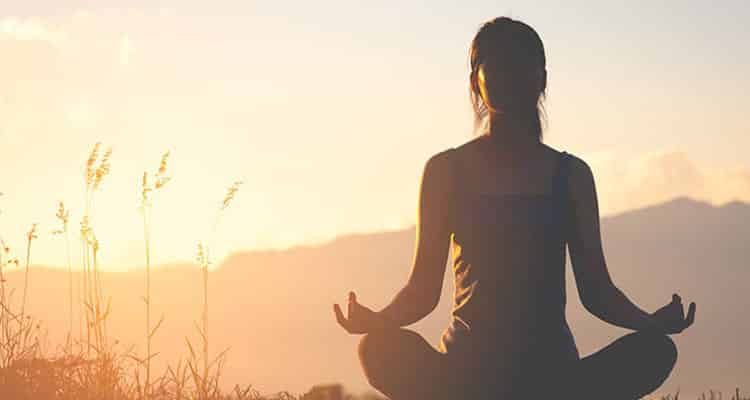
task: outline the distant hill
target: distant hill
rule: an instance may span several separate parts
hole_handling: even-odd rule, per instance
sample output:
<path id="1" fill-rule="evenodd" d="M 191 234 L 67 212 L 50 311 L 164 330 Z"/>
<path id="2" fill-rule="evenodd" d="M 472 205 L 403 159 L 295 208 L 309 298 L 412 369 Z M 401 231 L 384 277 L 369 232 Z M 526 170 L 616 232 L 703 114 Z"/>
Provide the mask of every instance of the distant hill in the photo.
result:
<path id="1" fill-rule="evenodd" d="M 356 337 L 347 336 L 334 322 L 330 304 L 343 301 L 350 288 L 357 291 L 361 301 L 376 308 L 384 306 L 405 280 L 411 265 L 415 233 L 413 229 L 343 236 L 320 246 L 302 246 L 280 251 L 256 251 L 233 254 L 210 278 L 210 332 L 213 352 L 231 346 L 224 383 L 251 383 L 264 392 L 281 390 L 302 391 L 317 383 L 340 381 L 355 391 L 367 389 L 355 356 Z M 673 291 L 679 291 L 685 300 L 698 302 L 697 324 L 683 336 L 675 337 L 681 350 L 678 366 L 665 389 L 693 393 L 711 388 L 730 390 L 736 385 L 750 385 L 750 311 L 749 271 L 750 205 L 737 202 L 718 207 L 683 197 L 669 202 L 603 219 L 602 229 L 607 260 L 616 283 L 639 304 L 652 310 L 668 302 Z M 195 266 L 162 267 L 152 275 L 154 313 L 167 315 L 162 329 L 157 335 L 155 347 L 160 361 L 171 360 L 184 353 L 184 335 L 194 335 L 193 321 L 200 318 L 202 285 L 200 274 Z M 112 296 L 114 309 L 109 325 L 111 333 L 125 343 L 143 344 L 143 272 L 135 270 L 104 274 L 105 291 Z M 63 270 L 34 268 L 31 273 L 30 311 L 45 321 L 51 332 L 60 333 L 67 327 L 66 305 L 67 279 Z M 590 353 L 624 332 L 593 319 L 580 305 L 570 272 L 568 316 L 582 353 Z M 435 344 L 448 320 L 453 281 L 448 276 L 438 310 L 414 327 Z M 18 288 L 23 274 L 11 273 L 8 284 Z"/>

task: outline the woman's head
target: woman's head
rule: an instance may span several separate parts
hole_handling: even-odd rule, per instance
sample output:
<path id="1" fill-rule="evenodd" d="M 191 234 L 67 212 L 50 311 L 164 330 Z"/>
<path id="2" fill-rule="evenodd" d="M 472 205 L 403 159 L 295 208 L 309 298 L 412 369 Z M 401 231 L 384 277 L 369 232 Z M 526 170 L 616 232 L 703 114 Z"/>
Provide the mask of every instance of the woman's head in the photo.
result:
<path id="1" fill-rule="evenodd" d="M 543 43 L 534 29 L 522 22 L 505 17 L 500 17 L 483 24 L 472 41 L 470 52 L 470 62 L 471 66 L 470 83 L 471 98 L 475 116 L 476 128 L 482 127 L 488 122 L 488 118 L 496 119 L 511 118 L 522 123 L 529 128 L 531 134 L 541 140 L 542 132 L 542 101 L 547 85 L 546 58 Z"/>

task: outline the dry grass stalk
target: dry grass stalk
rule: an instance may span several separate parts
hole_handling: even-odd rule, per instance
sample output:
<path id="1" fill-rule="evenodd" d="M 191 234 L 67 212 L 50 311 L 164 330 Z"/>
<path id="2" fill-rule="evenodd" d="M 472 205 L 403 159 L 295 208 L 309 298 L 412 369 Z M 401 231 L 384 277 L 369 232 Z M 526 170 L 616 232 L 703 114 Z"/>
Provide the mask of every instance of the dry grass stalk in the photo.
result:
<path id="1" fill-rule="evenodd" d="M 86 326 L 85 332 L 86 336 L 85 346 L 86 354 L 90 355 L 92 351 L 99 355 L 109 351 L 107 342 L 106 323 L 110 310 L 110 301 L 104 302 L 98 259 L 100 243 L 96 236 L 92 223 L 93 219 L 94 193 L 100 189 L 104 178 L 110 173 L 111 169 L 110 161 L 112 153 L 111 147 L 101 154 L 101 143 L 96 143 L 89 154 L 85 167 L 85 206 L 80 229 L 81 237 L 83 266 L 82 271 L 82 311 L 85 316 Z"/>
<path id="2" fill-rule="evenodd" d="M 38 238 L 37 231 L 37 225 L 35 222 L 31 227 L 26 236 L 27 238 L 27 246 L 24 279 L 24 285 L 22 301 L 21 310 L 21 316 L 25 315 L 25 310 L 27 299 L 28 286 L 29 274 L 30 261 L 31 257 L 31 244 L 34 239 Z"/>
<path id="3" fill-rule="evenodd" d="M 211 263 L 208 246 L 202 242 L 198 247 L 198 261 L 202 269 L 204 298 L 202 324 L 196 324 L 202 346 L 201 356 L 186 338 L 189 353 L 186 361 L 179 362 L 175 368 L 168 367 L 163 374 L 152 377 L 150 362 L 155 355 L 151 346 L 151 340 L 164 321 L 163 316 L 155 325 L 151 326 L 151 284 L 150 279 L 151 257 L 150 218 L 154 192 L 168 184 L 167 168 L 169 153 L 163 154 L 156 173 L 144 175 L 141 187 L 141 209 L 144 215 L 144 238 L 146 243 L 147 285 L 145 298 L 147 318 L 147 355 L 142 358 L 135 356 L 132 350 L 116 351 L 117 342 L 109 343 L 106 328 L 110 307 L 109 301 L 104 305 L 98 258 L 100 243 L 93 229 L 93 215 L 94 193 L 101 188 L 103 180 L 110 172 L 111 150 L 102 151 L 102 144 L 96 143 L 86 161 L 85 183 L 86 191 L 84 212 L 80 224 L 82 259 L 80 294 L 79 299 L 81 310 L 79 321 L 87 324 L 79 331 L 78 350 L 74 349 L 70 335 L 73 324 L 73 277 L 69 241 L 70 212 L 61 201 L 58 205 L 56 216 L 61 226 L 52 233 L 66 235 L 69 282 L 69 336 L 60 356 L 45 357 L 40 342 L 40 327 L 30 316 L 24 315 L 29 279 L 28 273 L 31 256 L 31 242 L 38 237 L 36 224 L 27 234 L 27 251 L 22 312 L 13 311 L 9 299 L 13 293 L 6 290 L 5 273 L 8 267 L 19 266 L 19 260 L 12 256 L 9 246 L 0 238 L 0 391 L 4 398 L 127 400 L 197 399 L 208 400 L 262 400 L 260 394 L 249 386 L 244 388 L 236 386 L 233 392 L 224 394 L 219 384 L 227 351 L 221 351 L 214 359 L 209 359 L 208 314 L 208 274 Z M 234 198 L 242 182 L 234 182 L 228 189 L 218 210 L 212 236 L 215 232 L 222 214 Z M 292 396 L 285 394 L 271 398 L 291 400 Z M 142 377 L 139 371 L 146 366 L 146 374 Z M 136 368 L 129 367 L 135 361 Z"/>
<path id="4" fill-rule="evenodd" d="M 203 309 L 201 325 L 196 325 L 202 347 L 202 371 L 197 368 L 199 363 L 197 355 L 190 340 L 186 337 L 186 342 L 190 355 L 187 364 L 193 378 L 193 383 L 198 391 L 198 399 L 210 399 L 210 394 L 218 390 L 220 374 L 227 350 L 221 352 L 211 361 L 209 353 L 209 325 L 208 321 L 209 309 L 209 294 L 208 287 L 209 269 L 211 264 L 209 244 L 200 241 L 197 246 L 196 260 L 201 268 L 203 281 Z M 210 236 L 211 240 L 215 234 L 224 211 L 228 208 L 242 184 L 242 181 L 235 181 L 227 190 L 218 210 L 213 228 Z"/>
<path id="5" fill-rule="evenodd" d="M 66 252 L 66 259 L 68 271 L 68 276 L 69 280 L 68 284 L 69 288 L 69 311 L 68 309 L 69 322 L 68 333 L 66 342 L 66 346 L 71 350 L 73 333 L 73 324 L 74 314 L 73 310 L 74 306 L 74 293 L 73 273 L 71 257 L 69 227 L 70 211 L 66 209 L 63 201 L 59 201 L 57 211 L 55 215 L 60 224 L 60 228 L 53 231 L 53 235 L 63 235 L 65 240 Z"/>
<path id="6" fill-rule="evenodd" d="M 143 385 L 143 397 L 147 399 L 151 397 L 151 361 L 155 356 L 152 350 L 152 339 L 163 322 L 163 315 L 160 320 L 156 325 L 152 327 L 151 322 L 151 238 L 150 226 L 151 216 L 153 204 L 153 197 L 155 192 L 163 188 L 171 179 L 167 174 L 167 167 L 170 154 L 167 150 L 162 156 L 157 171 L 150 176 L 147 171 L 143 173 L 141 184 L 141 190 L 140 209 L 142 214 L 143 220 L 145 251 L 146 271 L 146 293 L 144 300 L 146 307 L 146 356 L 141 360 L 145 367 L 145 381 Z"/>

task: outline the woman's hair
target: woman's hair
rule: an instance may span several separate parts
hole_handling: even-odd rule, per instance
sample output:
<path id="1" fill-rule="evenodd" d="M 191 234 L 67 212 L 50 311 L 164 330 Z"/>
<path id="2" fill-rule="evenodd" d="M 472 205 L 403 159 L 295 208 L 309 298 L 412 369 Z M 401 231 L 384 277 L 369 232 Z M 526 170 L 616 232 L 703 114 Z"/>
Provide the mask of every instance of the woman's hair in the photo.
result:
<path id="1" fill-rule="evenodd" d="M 542 102 L 546 88 L 546 59 L 543 43 L 535 30 L 525 23 L 506 17 L 499 17 L 483 24 L 472 41 L 470 52 L 470 92 L 475 120 L 475 129 L 480 130 L 487 127 L 489 114 L 494 114 L 499 116 L 510 115 L 528 124 L 532 133 L 541 141 L 542 135 L 543 107 Z"/>

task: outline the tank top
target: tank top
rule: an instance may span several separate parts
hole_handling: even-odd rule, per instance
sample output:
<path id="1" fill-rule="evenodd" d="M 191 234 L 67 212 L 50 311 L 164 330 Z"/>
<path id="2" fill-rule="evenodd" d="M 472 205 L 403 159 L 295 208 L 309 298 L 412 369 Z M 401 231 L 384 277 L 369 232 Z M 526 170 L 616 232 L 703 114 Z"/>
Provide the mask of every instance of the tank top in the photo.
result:
<path id="1" fill-rule="evenodd" d="M 463 190 L 460 177 L 464 174 L 453 148 L 451 157 L 455 174 L 453 198 L 450 214 L 452 228 L 451 247 L 455 288 L 451 322 L 442 335 L 441 346 L 448 354 L 462 354 L 477 362 L 518 366 L 578 359 L 579 354 L 565 316 L 566 295 L 565 290 L 566 228 L 568 204 L 567 197 L 568 154 L 562 151 L 555 171 L 544 192 L 537 194 L 478 194 Z"/>

